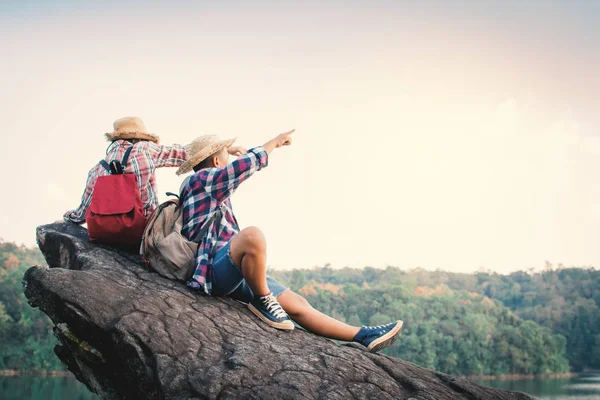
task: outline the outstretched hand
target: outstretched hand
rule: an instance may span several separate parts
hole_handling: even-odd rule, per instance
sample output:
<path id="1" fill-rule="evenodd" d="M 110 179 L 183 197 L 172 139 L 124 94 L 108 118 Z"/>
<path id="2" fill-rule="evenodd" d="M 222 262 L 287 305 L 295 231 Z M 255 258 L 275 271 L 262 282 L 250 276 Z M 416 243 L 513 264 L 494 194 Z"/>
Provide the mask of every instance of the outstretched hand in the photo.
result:
<path id="1" fill-rule="evenodd" d="M 292 142 L 292 138 L 291 136 L 295 131 L 295 129 L 291 129 L 293 130 L 280 134 L 263 145 L 263 147 L 269 155 L 274 149 L 284 146 L 290 146 Z"/>
<path id="2" fill-rule="evenodd" d="M 295 131 L 295 129 L 293 129 L 289 131 L 281 134 L 276 137 L 276 148 L 278 148 L 284 146 L 288 146 L 292 144 L 292 136 L 291 136 Z"/>

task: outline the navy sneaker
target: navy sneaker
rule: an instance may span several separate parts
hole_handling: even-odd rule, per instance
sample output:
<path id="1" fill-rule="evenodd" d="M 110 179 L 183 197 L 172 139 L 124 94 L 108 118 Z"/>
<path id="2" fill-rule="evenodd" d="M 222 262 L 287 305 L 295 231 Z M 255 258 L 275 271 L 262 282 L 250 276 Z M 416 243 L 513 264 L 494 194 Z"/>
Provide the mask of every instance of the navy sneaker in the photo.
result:
<path id="1" fill-rule="evenodd" d="M 365 346 L 371 352 L 377 352 L 386 348 L 393 344 L 397 338 L 404 322 L 400 320 L 395 322 L 383 325 L 375 326 L 362 326 L 361 328 L 353 340 Z"/>
<path id="2" fill-rule="evenodd" d="M 287 314 L 282 308 L 276 298 L 271 293 L 265 296 L 254 296 L 253 300 L 248 304 L 248 308 L 262 320 L 269 325 L 275 328 L 283 330 L 294 330 L 294 325 L 293 323 Z"/>

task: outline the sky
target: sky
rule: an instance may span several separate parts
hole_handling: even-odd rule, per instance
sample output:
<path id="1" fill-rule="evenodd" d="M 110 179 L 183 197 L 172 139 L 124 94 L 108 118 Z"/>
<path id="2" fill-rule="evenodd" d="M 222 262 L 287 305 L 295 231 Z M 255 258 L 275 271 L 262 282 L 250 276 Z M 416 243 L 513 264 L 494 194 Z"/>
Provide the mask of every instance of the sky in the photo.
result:
<path id="1" fill-rule="evenodd" d="M 567 266 L 600 266 L 600 56 L 600 1 L 359 1 L 249 2 L 6 1 L 0 2 L 0 133 L 3 143 L 0 161 L 0 238 L 34 246 L 36 226 L 52 222 L 79 204 L 88 170 L 103 157 L 114 119 L 132 115 L 141 117 L 150 131 L 160 135 L 162 144 L 187 143 L 204 133 L 237 138 L 237 143 L 247 147 L 261 145 L 279 133 L 296 128 L 293 146 L 273 152 L 269 166 L 241 186 L 231 199 L 241 226 L 260 226 L 268 240 L 268 266 L 279 269 L 306 268 L 329 263 L 334 267 L 392 266 L 469 272 L 485 269 L 503 273 L 544 266 L 546 261 Z M 160 200 L 166 191 L 177 191 L 181 180 L 172 168 L 157 172 Z"/>

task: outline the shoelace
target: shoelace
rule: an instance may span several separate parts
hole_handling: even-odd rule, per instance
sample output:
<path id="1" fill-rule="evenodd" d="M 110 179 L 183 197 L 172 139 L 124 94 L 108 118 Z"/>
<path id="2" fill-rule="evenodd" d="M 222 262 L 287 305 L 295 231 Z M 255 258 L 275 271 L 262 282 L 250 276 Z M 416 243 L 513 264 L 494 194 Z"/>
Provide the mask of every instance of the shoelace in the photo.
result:
<path id="1" fill-rule="evenodd" d="M 386 328 L 393 324 L 394 323 L 389 323 L 389 324 L 374 326 L 364 326 L 365 329 L 370 330 L 376 330 L 382 328 Z"/>
<path id="2" fill-rule="evenodd" d="M 278 318 L 283 318 L 287 317 L 287 315 L 273 295 L 269 295 L 262 298 L 264 304 L 269 312 L 273 314 Z"/>

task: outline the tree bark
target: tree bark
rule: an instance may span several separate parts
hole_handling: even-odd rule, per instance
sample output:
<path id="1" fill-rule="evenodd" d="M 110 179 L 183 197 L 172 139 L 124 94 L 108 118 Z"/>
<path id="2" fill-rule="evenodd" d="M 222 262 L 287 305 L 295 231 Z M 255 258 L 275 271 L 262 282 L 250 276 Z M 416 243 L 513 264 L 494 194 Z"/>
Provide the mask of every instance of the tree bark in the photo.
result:
<path id="1" fill-rule="evenodd" d="M 358 344 L 341 345 L 299 329 L 289 332 L 278 331 L 259 321 L 244 305 L 229 299 L 204 296 L 180 283 L 171 281 L 144 269 L 138 256 L 89 243 L 85 229 L 69 222 L 40 226 L 37 231 L 38 243 L 50 268 L 36 266 L 29 269 L 24 278 L 25 293 L 31 305 L 39 308 L 52 319 L 59 342 L 55 352 L 74 374 L 94 392 L 107 399 L 418 399 L 426 400 L 459 399 L 532 399 L 530 395 L 483 387 L 466 380 L 423 368 L 409 362 L 379 354 L 371 354 Z"/>

